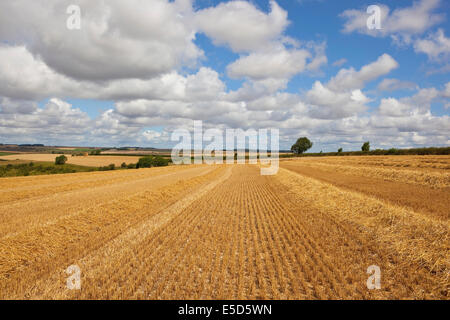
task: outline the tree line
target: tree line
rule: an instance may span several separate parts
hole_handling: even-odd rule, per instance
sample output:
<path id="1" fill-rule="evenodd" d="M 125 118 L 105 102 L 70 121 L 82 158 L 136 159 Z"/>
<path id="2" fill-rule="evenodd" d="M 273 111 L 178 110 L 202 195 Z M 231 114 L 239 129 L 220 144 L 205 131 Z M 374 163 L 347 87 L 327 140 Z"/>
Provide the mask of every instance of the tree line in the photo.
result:
<path id="1" fill-rule="evenodd" d="M 331 152 L 323 153 L 322 151 L 319 153 L 308 153 L 308 156 L 339 155 L 450 155 L 450 147 L 433 147 L 419 148 L 399 149 L 395 148 L 385 149 L 379 149 L 371 150 L 370 141 L 365 141 L 361 147 L 361 151 L 350 151 L 344 152 L 342 148 L 340 148 L 335 152 Z M 306 137 L 300 137 L 291 147 L 291 151 L 298 156 L 302 155 L 313 146 L 313 142 L 312 142 Z M 290 157 L 290 155 L 279 155 L 282 157 Z"/>

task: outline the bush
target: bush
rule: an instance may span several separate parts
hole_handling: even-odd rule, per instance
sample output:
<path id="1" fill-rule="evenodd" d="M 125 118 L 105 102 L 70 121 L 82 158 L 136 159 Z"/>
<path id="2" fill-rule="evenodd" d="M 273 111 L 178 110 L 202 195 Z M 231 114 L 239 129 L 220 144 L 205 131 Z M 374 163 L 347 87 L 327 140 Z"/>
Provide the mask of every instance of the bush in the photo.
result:
<path id="1" fill-rule="evenodd" d="M 394 155 L 398 153 L 397 149 L 393 148 L 392 148 L 387 151 L 387 155 Z"/>
<path id="2" fill-rule="evenodd" d="M 121 168 L 126 168 L 127 166 L 125 162 L 124 161 L 121 165 Z"/>
<path id="3" fill-rule="evenodd" d="M 136 164 L 130 163 L 127 165 L 128 170 L 129 169 L 135 169 L 136 168 Z"/>
<path id="4" fill-rule="evenodd" d="M 68 158 L 64 155 L 61 155 L 55 158 L 55 164 L 58 165 L 62 165 L 66 163 L 67 159 Z"/>
<path id="5" fill-rule="evenodd" d="M 99 167 L 99 171 L 104 171 L 115 170 L 115 164 L 109 164 L 111 165 Z"/>
<path id="6" fill-rule="evenodd" d="M 162 166 L 167 166 L 169 162 L 170 161 L 160 156 L 156 156 L 150 155 L 152 156 L 147 156 L 140 158 L 137 164 L 136 163 L 136 168 L 146 168 Z"/>

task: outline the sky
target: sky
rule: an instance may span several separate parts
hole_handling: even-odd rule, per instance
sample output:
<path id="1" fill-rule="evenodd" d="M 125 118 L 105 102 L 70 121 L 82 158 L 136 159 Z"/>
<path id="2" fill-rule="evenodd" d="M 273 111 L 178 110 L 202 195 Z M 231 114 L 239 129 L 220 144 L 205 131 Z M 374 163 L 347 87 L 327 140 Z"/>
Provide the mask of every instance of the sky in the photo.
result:
<path id="1" fill-rule="evenodd" d="M 16 0 L 0 2 L 0 143 L 43 143 L 47 145 L 173 147 L 177 142 L 170 140 L 172 131 L 182 128 L 192 129 L 194 120 L 202 120 L 204 128 L 276 129 L 280 130 L 280 149 L 289 149 L 298 137 L 307 136 L 314 144 L 311 151 L 359 150 L 364 141 L 370 141 L 372 148 L 450 146 L 450 2 L 434 0 L 372 2 L 347 0 L 261 0 L 245 1 L 181 0 L 108 0 L 100 1 L 78 0 Z M 379 28 L 373 28 L 376 18 L 367 8 L 375 4 L 379 10 Z"/>

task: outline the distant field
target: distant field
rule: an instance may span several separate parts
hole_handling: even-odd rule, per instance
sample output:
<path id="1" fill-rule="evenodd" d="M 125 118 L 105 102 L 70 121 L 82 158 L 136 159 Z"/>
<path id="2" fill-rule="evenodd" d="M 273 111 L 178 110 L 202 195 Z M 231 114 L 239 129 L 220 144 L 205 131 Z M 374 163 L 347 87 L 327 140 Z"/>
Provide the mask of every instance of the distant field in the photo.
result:
<path id="1" fill-rule="evenodd" d="M 343 158 L 339 157 L 305 158 L 293 160 L 285 160 L 280 162 L 281 167 L 300 174 L 350 190 L 360 192 L 386 200 L 398 205 L 407 206 L 419 211 L 424 211 L 433 215 L 448 219 L 450 215 L 450 156 L 356 156 Z"/>
<path id="2" fill-rule="evenodd" d="M 295 162 L 307 165 L 315 165 L 339 167 L 346 166 L 365 166 L 374 168 L 418 170 L 427 170 L 445 172 L 449 172 L 450 168 L 450 155 L 396 155 L 394 156 L 353 156 L 337 157 L 333 156 L 315 157 L 289 158 L 281 159 L 282 163 Z"/>
<path id="3" fill-rule="evenodd" d="M 12 155 L 15 153 L 9 152 L 4 152 L 0 151 L 0 156 L 5 156 Z"/>
<path id="4" fill-rule="evenodd" d="M 171 155 L 171 151 L 169 150 L 118 150 L 105 150 L 101 152 L 103 153 L 101 154 L 114 155 L 158 155 L 166 157 L 170 157 Z"/>
<path id="5" fill-rule="evenodd" d="M 119 166 L 124 162 L 128 164 L 131 163 L 137 163 L 140 157 L 128 156 L 76 156 L 66 155 L 68 164 L 74 164 L 76 165 L 93 167 L 106 166 L 113 163 L 117 166 Z M 39 161 L 54 162 L 57 155 L 55 154 L 16 154 L 14 155 L 0 156 L 0 159 L 7 160 L 14 160 L 18 159 L 20 160 Z"/>
<path id="6" fill-rule="evenodd" d="M 437 156 L 417 157 L 386 157 L 304 158 L 281 162 L 279 172 L 272 176 L 261 176 L 259 165 L 187 165 L 134 170 L 121 170 L 0 179 L 0 248 L 8 248 L 0 251 L 0 299 L 331 299 L 449 299 L 450 243 L 449 207 L 450 203 L 450 158 Z M 75 263 L 81 270 L 81 290 L 68 290 L 66 268 Z M 367 290 L 367 267 L 377 265 L 381 273 L 381 289 Z M 91 157 L 101 160 L 106 157 Z"/>

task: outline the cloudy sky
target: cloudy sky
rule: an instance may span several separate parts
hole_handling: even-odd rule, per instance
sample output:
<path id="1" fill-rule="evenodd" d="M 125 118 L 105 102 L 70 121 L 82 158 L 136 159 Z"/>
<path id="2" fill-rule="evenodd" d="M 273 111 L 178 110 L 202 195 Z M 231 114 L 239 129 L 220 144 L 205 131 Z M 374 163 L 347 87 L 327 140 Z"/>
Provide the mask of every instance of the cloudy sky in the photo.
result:
<path id="1" fill-rule="evenodd" d="M 190 128 L 193 120 L 203 120 L 204 128 L 278 128 L 280 132 L 280 147 L 288 150 L 297 137 L 307 135 L 315 144 L 311 151 L 357 150 L 366 139 L 375 147 L 450 146 L 450 2 L 435 0 L 368 2 L 357 0 L 264 0 L 242 1 L 184 0 L 100 0 L 16 0 L 0 2 L 0 143 L 44 143 L 48 145 L 171 147 L 170 134 L 175 128 Z M 381 29 L 368 29 L 366 8 L 375 4 L 381 9 Z M 67 10 L 71 4 L 81 8 L 81 29 L 69 29 L 66 22 L 73 17 Z"/>

